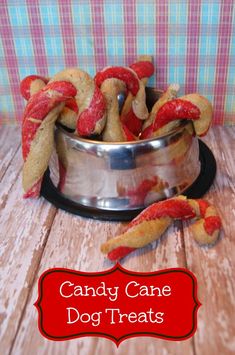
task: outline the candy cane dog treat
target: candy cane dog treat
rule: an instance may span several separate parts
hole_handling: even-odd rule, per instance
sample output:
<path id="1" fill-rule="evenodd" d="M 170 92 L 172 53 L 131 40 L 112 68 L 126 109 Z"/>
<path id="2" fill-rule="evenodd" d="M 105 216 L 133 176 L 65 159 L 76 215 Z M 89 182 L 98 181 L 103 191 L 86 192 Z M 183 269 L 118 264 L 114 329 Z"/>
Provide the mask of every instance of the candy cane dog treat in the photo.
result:
<path id="1" fill-rule="evenodd" d="M 36 93 L 40 90 L 47 84 L 49 80 L 46 78 L 41 76 L 35 75 L 29 75 L 22 80 L 20 84 L 20 91 L 22 96 L 28 101 L 32 95 Z"/>
<path id="2" fill-rule="evenodd" d="M 67 101 L 65 106 L 58 118 L 58 122 L 59 122 L 63 125 L 71 129 L 75 130 L 76 128 L 78 116 L 79 111 L 77 103 L 75 99 L 73 98 L 72 98 Z"/>
<path id="3" fill-rule="evenodd" d="M 138 78 L 129 68 L 121 67 L 109 67 L 105 68 L 96 74 L 95 79 L 96 84 L 97 84 L 99 88 L 103 82 L 107 79 L 115 78 L 121 80 L 126 84 L 128 91 L 130 91 L 135 97 L 138 92 L 139 88 L 139 82 Z"/>
<path id="4" fill-rule="evenodd" d="M 214 207 L 207 202 L 200 199 L 198 200 L 188 199 L 184 196 L 178 196 L 178 197 L 163 201 L 158 202 L 151 205 L 144 210 L 133 220 L 129 223 L 125 231 L 121 234 L 109 240 L 101 246 L 101 251 L 107 255 L 110 260 L 115 261 L 125 256 L 134 250 L 143 247 L 159 238 L 173 221 L 175 219 L 180 219 L 185 220 L 197 217 L 199 219 L 192 226 L 193 238 L 201 244 L 213 244 L 218 238 L 221 227 L 221 221 Z"/>
<path id="5" fill-rule="evenodd" d="M 132 105 L 133 112 L 139 119 L 144 120 L 148 118 L 149 114 L 148 110 L 146 106 L 146 96 L 145 87 L 147 83 L 149 77 L 153 75 L 154 71 L 154 67 L 152 63 L 152 58 L 149 56 L 141 56 L 137 62 L 130 65 L 130 67 L 137 75 L 140 81 L 140 88 L 136 96 L 136 97 L 133 98 Z M 124 106 L 123 115 L 125 112 L 125 108 Z"/>
<path id="6" fill-rule="evenodd" d="M 156 115 L 154 122 L 142 133 L 142 137 L 147 138 L 156 136 L 170 132 L 167 125 L 173 121 L 183 119 L 192 120 L 196 134 L 199 136 L 204 136 L 207 132 L 210 126 L 212 119 L 212 106 L 210 102 L 204 97 L 196 93 L 194 93 L 166 102 L 159 110 Z"/>
<path id="7" fill-rule="evenodd" d="M 145 106 L 141 118 L 137 117 L 134 112 L 132 105 L 139 102 L 137 96 L 133 104 L 134 98 L 130 91 L 122 108 L 121 116 L 121 120 L 135 136 L 138 136 L 141 131 L 143 123 L 142 119 L 147 119 L 148 113 Z M 132 64 L 130 67 L 133 71 L 134 70 L 140 80 L 141 84 L 141 90 L 139 90 L 140 95 L 143 95 L 143 99 L 146 101 L 145 87 L 147 83 L 148 79 L 154 72 L 154 67 L 152 63 L 152 56 L 140 56 L 137 62 Z"/>
<path id="8" fill-rule="evenodd" d="M 126 68 L 122 67 L 109 67 L 100 72 L 96 73 L 95 80 L 96 84 L 100 87 L 102 92 L 106 99 L 107 107 L 107 120 L 105 128 L 103 132 L 103 140 L 109 142 L 119 142 L 123 141 L 136 140 L 135 136 L 131 133 L 127 127 L 121 122 L 119 114 L 119 108 L 117 96 L 120 92 L 124 92 L 126 89 L 136 95 L 139 90 L 139 81 L 136 75 L 130 70 Z"/>
<path id="9" fill-rule="evenodd" d="M 178 92 L 180 87 L 179 85 L 174 83 L 175 84 L 170 84 L 166 90 L 160 97 L 153 106 L 149 116 L 147 120 L 143 123 L 143 130 L 145 129 L 152 124 L 155 119 L 156 115 L 159 110 L 166 102 L 176 98 Z"/>
<path id="10" fill-rule="evenodd" d="M 49 79 L 41 76 L 35 75 L 29 75 L 22 80 L 20 84 L 20 91 L 22 96 L 27 100 L 33 95 L 39 91 L 48 83 Z M 71 98 L 71 99 L 67 101 L 65 106 L 58 118 L 58 121 L 67 127 L 75 130 L 76 129 L 76 125 L 78 113 L 78 107 L 75 99 Z"/>
<path id="11" fill-rule="evenodd" d="M 141 119 L 145 119 L 148 115 L 148 111 L 146 106 L 145 97 L 144 85 L 138 78 L 137 74 L 131 68 L 125 67 L 107 67 L 101 71 L 96 74 L 95 79 L 96 84 L 100 87 L 104 80 L 111 78 L 115 78 L 123 81 L 126 85 L 128 92 L 131 92 L 134 98 L 132 105 L 135 115 Z"/>
<path id="12" fill-rule="evenodd" d="M 101 91 L 105 98 L 106 99 L 107 113 L 106 125 L 102 134 L 103 140 L 107 142 L 119 142 L 131 140 L 135 140 L 135 138 L 123 124 L 121 123 L 119 115 L 119 108 L 118 101 L 117 97 L 118 93 L 125 91 L 125 86 L 124 82 L 118 79 L 114 78 L 110 78 L 105 80 L 101 85 Z"/>
<path id="13" fill-rule="evenodd" d="M 89 75 L 81 70 L 77 69 L 67 69 L 54 76 L 46 86 L 37 93 L 31 97 L 26 107 L 24 115 L 24 122 L 22 128 L 22 139 L 23 155 L 25 162 L 23 172 L 23 187 L 25 191 L 25 197 L 38 197 L 40 192 L 41 182 L 42 177 L 47 167 L 52 150 L 53 144 L 53 130 L 54 124 L 64 105 L 60 105 L 55 108 L 60 102 L 64 102 L 75 96 L 76 102 L 79 108 L 79 115 L 77 123 L 77 130 L 80 135 L 88 135 L 102 132 L 105 122 L 105 100 L 101 92 Z"/>
<path id="14" fill-rule="evenodd" d="M 152 63 L 152 56 L 148 55 L 142 55 L 137 58 L 137 61 L 130 65 L 130 68 L 135 71 L 139 79 L 143 80 L 144 84 L 146 85 L 149 78 L 149 77 L 153 75 L 154 71 L 154 67 Z"/>
<path id="15" fill-rule="evenodd" d="M 30 75 L 25 78 L 21 81 L 20 88 L 21 93 L 23 97 L 27 100 L 33 95 L 41 90 L 45 86 L 49 79 L 34 75 Z M 70 128 L 74 128 L 75 130 L 76 124 L 78 109 L 76 114 L 77 105 L 75 99 L 71 98 L 66 101 L 66 105 L 62 111 L 60 117 L 59 115 L 58 120 L 65 125 Z M 56 142 L 56 149 L 58 157 L 59 171 L 59 178 L 58 187 L 59 191 L 62 191 L 64 185 L 67 167 L 67 162 L 66 155 L 65 151 L 66 147 L 62 139 L 58 138 Z M 63 119 L 62 115 L 65 110 L 66 113 L 69 109 L 70 113 Z"/>
<path id="16" fill-rule="evenodd" d="M 49 82 L 60 81 L 67 81 L 73 84 L 77 91 L 75 98 L 78 109 L 78 116 L 76 126 L 76 133 L 81 136 L 88 136 L 101 133 L 104 127 L 106 120 L 106 103 L 104 98 L 99 88 L 95 84 L 94 80 L 89 76 L 89 74 L 82 70 L 77 68 L 68 68 L 56 74 Z"/>
<path id="17" fill-rule="evenodd" d="M 47 168 L 53 147 L 54 135 L 54 124 L 59 114 L 64 106 L 64 102 L 77 94 L 77 90 L 71 83 L 63 81 L 58 81 L 56 82 L 48 83 L 45 87 L 31 97 L 28 102 L 25 109 L 22 127 L 22 149 L 24 162 L 23 171 L 23 188 L 25 192 L 24 197 L 38 197 L 40 192 L 42 178 L 44 173 Z"/>

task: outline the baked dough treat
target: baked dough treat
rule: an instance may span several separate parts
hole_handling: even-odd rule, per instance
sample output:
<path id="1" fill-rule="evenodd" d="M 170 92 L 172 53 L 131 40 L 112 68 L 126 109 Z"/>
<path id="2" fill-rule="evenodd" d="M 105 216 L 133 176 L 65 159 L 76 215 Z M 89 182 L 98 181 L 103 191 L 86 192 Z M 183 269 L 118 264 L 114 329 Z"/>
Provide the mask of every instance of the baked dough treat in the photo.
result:
<path id="1" fill-rule="evenodd" d="M 132 94 L 134 98 L 132 105 L 133 110 L 136 116 L 140 118 L 143 117 L 143 113 L 147 117 L 148 113 L 145 100 L 145 95 L 143 95 L 143 83 L 138 78 L 137 74 L 131 69 L 127 67 L 107 67 L 96 74 L 95 79 L 96 84 L 100 87 L 102 92 L 106 98 L 108 107 L 107 110 L 107 122 L 103 134 L 103 141 L 127 141 L 136 139 L 134 135 L 129 130 L 120 120 L 118 103 L 117 98 L 118 93 L 126 90 Z M 112 89 L 112 82 L 114 87 Z"/>
<path id="2" fill-rule="evenodd" d="M 58 82 L 49 83 L 36 93 L 30 98 L 25 109 L 22 126 L 22 150 L 24 162 L 23 169 L 23 188 L 25 192 L 24 197 L 39 197 L 41 185 L 43 175 L 47 168 L 50 157 L 53 149 L 54 135 L 54 124 L 66 101 L 77 94 L 77 90 L 71 83 L 63 81 L 56 81 Z"/>
<path id="3" fill-rule="evenodd" d="M 29 75 L 22 80 L 20 84 L 20 91 L 22 96 L 28 101 L 31 96 L 32 96 L 40 90 L 48 83 L 49 79 L 41 76 L 35 75 Z M 74 130 L 76 129 L 76 125 L 78 113 L 78 107 L 75 99 L 71 98 L 66 101 L 66 104 L 59 116 L 58 118 L 58 122 L 69 128 Z"/>
<path id="4" fill-rule="evenodd" d="M 182 119 L 192 120 L 194 126 L 195 132 L 197 136 L 204 136 L 207 132 L 211 124 L 212 118 L 212 106 L 210 102 L 204 97 L 196 93 L 191 94 L 187 95 L 169 101 L 164 104 L 160 108 L 157 112 L 153 123 L 142 132 L 141 138 L 149 138 L 158 136 L 166 134 L 170 131 L 169 125 L 173 123 L 174 124 L 178 122 Z"/>
<path id="5" fill-rule="evenodd" d="M 119 93 L 125 91 L 125 84 L 123 81 L 116 78 L 109 78 L 104 80 L 101 86 L 101 91 L 104 96 L 106 100 L 106 104 L 107 114 L 106 124 L 102 134 L 103 141 L 110 142 L 119 142 L 131 140 L 135 140 L 135 138 L 125 127 L 120 120 L 118 99 L 117 97 Z"/>
<path id="6" fill-rule="evenodd" d="M 53 135 L 54 125 L 66 103 L 69 109 L 75 112 L 78 107 L 79 109 L 76 122 L 76 132 L 80 135 L 85 135 L 98 134 L 102 131 L 105 124 L 106 112 L 106 102 L 101 92 L 89 75 L 80 69 L 70 68 L 56 74 L 46 85 L 47 79 L 37 76 L 30 76 L 23 80 L 21 84 L 21 92 L 26 99 L 29 98 L 24 114 L 22 128 L 22 146 L 24 162 L 23 173 L 23 188 L 25 192 L 24 197 L 38 197 L 40 192 L 41 182 L 44 173 L 47 168 L 52 151 L 54 142 Z M 66 122 L 66 113 L 64 119 Z"/>
<path id="7" fill-rule="evenodd" d="M 20 84 L 20 92 L 23 98 L 24 98 L 28 101 L 30 98 L 32 96 L 40 90 L 48 83 L 49 79 L 41 76 L 35 75 L 29 75 L 22 80 Z"/>
<path id="8" fill-rule="evenodd" d="M 133 141 L 139 138 L 140 122 L 148 117 L 148 112 L 145 101 L 145 87 L 147 80 L 154 70 L 150 56 L 142 56 L 129 67 L 108 67 L 97 73 L 94 79 L 81 69 L 71 68 L 63 70 L 50 79 L 35 75 L 28 76 L 21 83 L 20 89 L 23 96 L 28 102 L 24 114 L 22 128 L 22 143 L 24 163 L 23 174 L 23 186 L 25 193 L 25 197 L 35 197 L 39 196 L 42 177 L 48 165 L 53 145 L 53 133 L 54 125 L 57 120 L 67 127 L 73 129 L 78 136 L 89 137 L 95 135 L 102 135 L 104 141 L 116 142 Z M 188 119 L 193 121 L 196 134 L 200 136 L 204 135 L 210 126 L 212 115 L 212 107 L 207 99 L 198 94 L 186 95 L 178 99 L 175 98 L 179 85 L 172 84 L 154 106 L 144 126 L 144 131 L 140 134 L 141 139 L 154 137 L 168 133 L 183 119 Z M 167 159 L 178 161 L 187 153 L 185 144 L 175 143 Z M 64 177 L 66 172 L 66 162 L 64 156 L 62 144 L 58 144 L 57 149 L 60 165 L 60 170 Z M 118 93 L 127 91 L 127 99 L 122 111 L 122 119 L 120 119 L 119 108 L 117 97 Z M 59 186 L 63 186 L 64 179 L 61 175 Z M 157 164 L 164 164 L 161 158 Z"/>
<path id="9" fill-rule="evenodd" d="M 143 121 L 148 118 L 149 114 L 147 107 L 142 105 L 142 100 L 144 99 L 146 101 L 145 87 L 150 76 L 152 76 L 154 72 L 154 67 L 152 63 L 152 57 L 145 55 L 138 58 L 137 62 L 133 63 L 130 67 L 137 75 L 140 81 L 141 87 L 139 91 L 139 96 L 141 96 L 141 102 L 137 96 L 134 98 L 131 92 L 129 92 L 123 106 L 121 114 L 121 120 L 125 125 L 135 136 L 139 136 L 142 129 Z M 143 107 L 143 112 L 141 113 L 141 117 L 137 117 L 134 112 L 133 107 L 137 106 L 140 101 L 140 108 Z"/>
<path id="10" fill-rule="evenodd" d="M 78 110 L 78 114 L 76 124 L 76 134 L 80 136 L 84 136 L 97 135 L 101 133 L 105 125 L 106 119 L 106 103 L 104 98 L 99 88 L 95 84 L 94 80 L 90 77 L 88 73 L 78 68 L 68 68 L 56 74 L 49 82 L 62 81 L 66 81 L 72 83 L 77 90 L 75 98 Z M 66 115 L 69 115 L 69 111 L 68 114 L 64 113 L 63 116 L 64 121 L 66 122 Z M 70 109 L 71 107 L 71 100 L 70 102 Z"/>
<path id="11" fill-rule="evenodd" d="M 127 255 L 136 249 L 141 248 L 154 241 L 159 239 L 173 221 L 175 219 L 187 220 L 194 218 L 198 219 L 191 227 L 192 233 L 195 240 L 200 244 L 213 244 L 218 239 L 221 226 L 221 221 L 215 208 L 206 201 L 199 199 L 188 199 L 184 196 L 180 195 L 178 197 L 158 202 L 151 205 L 144 210 L 134 219 L 130 222 L 122 234 L 110 239 L 105 243 L 101 245 L 101 251 L 106 254 L 111 261 L 115 261 L 120 259 Z"/>
<path id="12" fill-rule="evenodd" d="M 34 75 L 30 75 L 23 79 L 20 86 L 21 95 L 27 100 L 33 95 L 41 90 L 47 83 L 49 79 Z M 60 115 L 59 115 L 57 120 L 61 123 L 70 128 L 75 129 L 78 112 L 77 105 L 75 99 L 71 98 L 66 101 L 66 104 Z M 58 186 L 59 192 L 63 190 L 67 168 L 66 147 L 64 143 L 62 138 L 58 138 L 56 142 L 56 149 L 58 157 L 59 173 L 59 179 Z M 62 116 L 64 112 L 66 113 L 65 120 Z"/>
<path id="13" fill-rule="evenodd" d="M 167 102 L 177 97 L 177 94 L 179 90 L 180 86 L 177 84 L 170 84 L 153 106 L 148 118 L 143 124 L 143 131 L 152 124 L 155 119 L 157 113 L 161 107 L 162 106 Z"/>

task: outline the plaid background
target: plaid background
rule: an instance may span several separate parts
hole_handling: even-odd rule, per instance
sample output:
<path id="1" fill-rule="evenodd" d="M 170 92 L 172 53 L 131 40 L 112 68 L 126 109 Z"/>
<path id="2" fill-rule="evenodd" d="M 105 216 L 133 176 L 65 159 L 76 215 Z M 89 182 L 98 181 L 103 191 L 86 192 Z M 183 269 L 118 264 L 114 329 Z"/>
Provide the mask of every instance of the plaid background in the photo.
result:
<path id="1" fill-rule="evenodd" d="M 93 75 L 98 70 L 107 65 L 127 65 L 133 62 L 139 54 L 153 54 L 156 72 L 149 82 L 150 87 L 154 85 L 162 89 L 166 87 L 168 83 L 177 82 L 181 85 L 181 94 L 198 91 L 212 100 L 214 107 L 214 124 L 235 124 L 235 5 L 233 0 L 216 1 L 192 0 L 188 1 L 164 0 L 117 0 L 18 0 L 0 0 L 0 7 L 0 123 L 13 123 L 17 120 L 21 120 L 24 104 L 19 92 L 19 81 L 27 75 L 35 73 L 50 76 L 67 66 L 77 66 Z"/>

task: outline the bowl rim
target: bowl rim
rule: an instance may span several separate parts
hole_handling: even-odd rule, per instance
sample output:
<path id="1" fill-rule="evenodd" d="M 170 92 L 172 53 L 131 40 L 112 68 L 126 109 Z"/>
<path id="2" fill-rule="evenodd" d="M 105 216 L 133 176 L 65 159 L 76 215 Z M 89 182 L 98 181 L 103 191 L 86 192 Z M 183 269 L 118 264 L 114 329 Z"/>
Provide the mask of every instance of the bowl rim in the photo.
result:
<path id="1" fill-rule="evenodd" d="M 187 126 L 191 126 L 193 129 L 193 122 L 190 120 L 180 120 L 180 122 L 178 126 L 173 129 L 169 132 L 160 136 L 151 138 L 143 139 L 135 141 L 112 142 L 108 142 L 100 140 L 96 140 L 89 138 L 80 137 L 73 133 L 67 131 L 66 127 L 59 123 L 60 122 L 56 123 L 56 126 L 58 130 L 70 139 L 71 139 L 79 143 L 88 144 L 97 147 L 102 145 L 107 147 L 116 146 L 114 147 L 121 146 L 123 147 L 128 146 L 139 146 L 145 143 L 158 142 L 160 144 L 167 141 L 180 132 Z"/>

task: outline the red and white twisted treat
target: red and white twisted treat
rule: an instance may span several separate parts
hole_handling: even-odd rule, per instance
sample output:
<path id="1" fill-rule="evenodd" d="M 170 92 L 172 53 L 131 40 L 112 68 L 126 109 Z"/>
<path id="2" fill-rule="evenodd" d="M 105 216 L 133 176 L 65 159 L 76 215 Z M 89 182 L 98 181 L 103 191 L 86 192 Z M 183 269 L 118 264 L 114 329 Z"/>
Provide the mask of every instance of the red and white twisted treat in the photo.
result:
<path id="1" fill-rule="evenodd" d="M 178 92 L 180 87 L 179 86 L 178 84 L 170 84 L 160 97 L 155 103 L 152 108 L 149 116 L 147 120 L 144 121 L 142 129 L 143 131 L 154 122 L 156 115 L 160 108 L 167 102 L 177 97 L 177 92 Z"/>
<path id="2" fill-rule="evenodd" d="M 221 226 L 221 220 L 216 211 L 215 208 L 206 201 L 201 199 L 188 199 L 184 196 L 178 196 L 178 197 L 152 204 L 143 211 L 134 219 L 129 223 L 125 231 L 121 234 L 109 240 L 101 246 L 101 251 L 106 254 L 111 261 L 115 261 L 122 258 L 138 248 L 141 248 L 154 241 L 159 239 L 160 237 L 174 220 L 175 219 L 188 220 L 186 219 L 199 218 L 191 227 L 192 233 L 195 240 L 200 244 L 213 244 L 218 239 Z"/>
<path id="3" fill-rule="evenodd" d="M 32 96 L 39 91 L 48 83 L 49 79 L 41 76 L 35 75 L 29 75 L 22 80 L 20 84 L 20 91 L 22 96 L 28 101 L 30 98 Z M 66 104 L 59 116 L 58 121 L 67 127 L 75 130 L 76 129 L 76 125 L 78 114 L 78 107 L 75 99 L 73 98 L 72 98 L 67 100 Z"/>
<path id="4" fill-rule="evenodd" d="M 89 75 L 89 74 L 80 69 L 76 68 L 68 68 L 56 74 L 49 82 L 60 81 L 67 81 L 73 84 L 77 91 L 75 98 L 78 109 L 78 115 L 76 125 L 76 133 L 80 136 L 88 136 L 97 134 L 101 133 L 105 125 L 106 119 L 106 103 L 104 98 L 100 90 L 97 86 L 94 81 Z M 71 108 L 73 101 L 69 103 Z"/>
<path id="5" fill-rule="evenodd" d="M 35 75 L 29 75 L 22 80 L 20 84 L 20 91 L 22 96 L 28 101 L 30 98 L 32 96 L 40 90 L 48 83 L 49 79 L 41 76 Z"/>
<path id="6" fill-rule="evenodd" d="M 36 89 L 40 84 L 43 88 L 36 93 L 32 95 L 27 104 L 24 114 L 22 129 L 22 145 L 24 162 L 23 173 L 23 186 L 25 193 L 24 197 L 38 197 L 40 192 L 41 182 L 44 173 L 48 165 L 49 160 L 53 147 L 53 134 L 54 124 L 64 107 L 65 102 L 74 110 L 79 106 L 79 112 L 76 125 L 77 131 L 79 135 L 84 135 L 99 134 L 103 129 L 105 122 L 105 99 L 91 77 L 86 73 L 79 69 L 71 68 L 63 71 L 54 76 L 45 87 L 44 79 L 40 77 L 29 77 L 24 80 L 21 85 L 21 91 L 27 99 L 32 93 L 31 87 L 33 82 L 37 81 Z M 30 88 L 28 91 L 24 88 L 27 86 Z"/>
<path id="7" fill-rule="evenodd" d="M 160 107 L 156 114 L 155 118 L 152 124 L 143 131 L 140 138 L 148 138 L 158 136 L 169 132 L 169 124 L 176 122 L 182 119 L 192 120 L 194 126 L 195 132 L 198 136 L 204 136 L 207 132 L 211 124 L 212 118 L 212 106 L 210 102 L 204 97 L 196 93 L 170 100 Z"/>
<path id="8" fill-rule="evenodd" d="M 20 84 L 20 90 L 23 97 L 27 100 L 32 96 L 41 90 L 41 89 L 47 85 L 48 79 L 37 75 L 30 75 L 23 79 Z M 59 121 L 67 127 L 75 129 L 76 127 L 76 123 L 78 112 L 77 105 L 75 100 L 76 99 L 72 98 L 67 100 L 64 108 L 58 118 L 58 122 Z M 62 139 L 58 138 L 56 142 L 56 149 L 58 157 L 59 171 L 59 178 L 58 187 L 59 191 L 62 191 L 64 185 L 67 167 L 67 162 L 65 150 L 66 148 L 64 143 Z"/>
<path id="9" fill-rule="evenodd" d="M 23 171 L 23 188 L 25 192 L 24 197 L 39 197 L 41 185 L 43 175 L 47 168 L 53 147 L 54 135 L 54 124 L 66 101 L 70 98 L 76 95 L 77 91 L 75 87 L 69 82 L 61 81 L 56 81 L 58 82 L 49 83 L 36 93 L 30 98 L 25 109 L 22 126 L 22 150 L 24 162 Z"/>
<path id="10" fill-rule="evenodd" d="M 133 104 L 135 108 L 136 101 L 138 105 L 138 97 L 134 98 L 130 92 L 125 101 L 121 114 L 121 120 L 130 131 L 136 136 L 140 134 L 144 120 L 148 119 L 148 111 L 144 110 L 141 117 L 137 117 L 133 109 Z M 137 62 L 133 63 L 130 67 L 137 75 L 140 81 L 141 87 L 139 91 L 139 96 L 142 95 L 142 98 L 146 101 L 145 87 L 150 76 L 152 76 L 154 72 L 154 67 L 152 63 L 152 56 L 140 56 Z"/>
<path id="11" fill-rule="evenodd" d="M 106 99 L 108 108 L 107 111 L 107 121 L 103 135 L 103 141 L 120 141 L 135 140 L 134 136 L 125 125 L 121 123 L 119 115 L 119 110 L 117 98 L 118 93 L 126 90 L 131 93 L 136 98 L 133 101 L 133 109 L 137 117 L 142 117 L 144 111 L 148 116 L 147 106 L 146 108 L 145 98 L 142 94 L 142 86 L 137 76 L 133 70 L 129 68 L 123 67 L 108 67 L 97 73 L 95 77 L 95 83 L 99 86 Z"/>
<path id="12" fill-rule="evenodd" d="M 125 92 L 125 84 L 121 80 L 114 78 L 110 78 L 105 80 L 101 85 L 101 91 L 104 96 L 106 100 L 107 118 L 105 127 L 102 133 L 103 140 L 109 142 L 126 141 L 130 140 L 131 141 L 136 139 L 122 123 L 121 124 L 119 113 L 119 105 L 117 96 L 121 92 Z"/>

